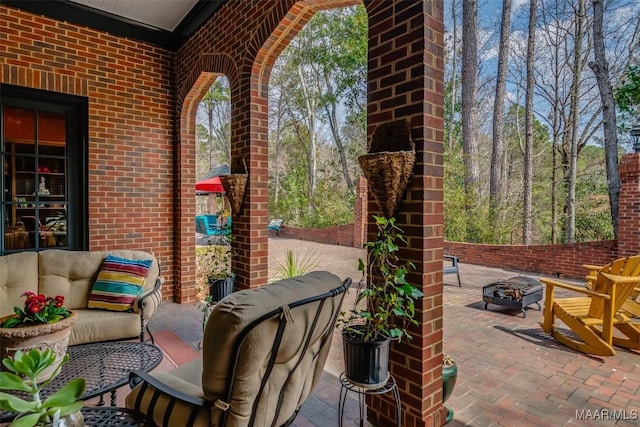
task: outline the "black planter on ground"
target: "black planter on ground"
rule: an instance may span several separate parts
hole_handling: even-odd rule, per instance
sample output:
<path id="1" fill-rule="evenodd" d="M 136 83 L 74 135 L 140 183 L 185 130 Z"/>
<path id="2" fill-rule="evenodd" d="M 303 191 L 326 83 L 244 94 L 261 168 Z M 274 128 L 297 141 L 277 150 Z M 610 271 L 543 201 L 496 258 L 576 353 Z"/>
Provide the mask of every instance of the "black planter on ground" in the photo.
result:
<path id="1" fill-rule="evenodd" d="M 227 277 L 225 278 L 217 279 L 209 278 L 209 294 L 212 300 L 216 302 L 219 301 L 234 291 L 235 277 Z"/>
<path id="2" fill-rule="evenodd" d="M 345 370 L 345 376 L 354 385 L 367 389 L 376 389 L 381 387 L 388 381 L 389 375 L 388 371 L 390 338 L 384 337 L 379 341 L 367 342 L 363 342 L 359 335 L 347 330 L 342 332 L 343 342 L 343 350 Z"/>

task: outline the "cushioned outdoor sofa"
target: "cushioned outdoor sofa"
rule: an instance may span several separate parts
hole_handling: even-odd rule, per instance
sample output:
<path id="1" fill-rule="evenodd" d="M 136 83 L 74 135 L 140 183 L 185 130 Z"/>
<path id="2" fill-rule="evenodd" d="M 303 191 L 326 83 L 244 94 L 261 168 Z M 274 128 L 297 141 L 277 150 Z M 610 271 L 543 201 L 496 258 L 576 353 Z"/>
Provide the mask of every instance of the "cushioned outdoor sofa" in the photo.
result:
<path id="1" fill-rule="evenodd" d="M 143 341 L 146 324 L 161 302 L 161 280 L 159 263 L 153 255 L 143 251 L 120 250 L 106 252 L 94 251 L 74 251 L 51 249 L 38 252 L 23 252 L 0 256 L 0 317 L 12 314 L 15 306 L 23 307 L 25 298 L 21 294 L 29 291 L 51 297 L 61 294 L 65 299 L 64 307 L 76 311 L 78 318 L 77 322 L 73 325 L 69 345 L 93 342 L 126 339 L 138 337 Z M 121 289 L 131 289 L 133 285 L 133 291 L 128 294 Z M 117 286 L 114 292 L 111 286 Z M 105 262 L 109 255 L 110 262 Z"/>

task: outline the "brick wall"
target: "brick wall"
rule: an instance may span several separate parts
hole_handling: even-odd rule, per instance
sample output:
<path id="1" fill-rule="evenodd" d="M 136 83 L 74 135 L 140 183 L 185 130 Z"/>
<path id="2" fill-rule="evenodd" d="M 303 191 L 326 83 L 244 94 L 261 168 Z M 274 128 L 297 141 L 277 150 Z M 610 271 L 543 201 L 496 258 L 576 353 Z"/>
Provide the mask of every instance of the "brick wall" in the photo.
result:
<path id="1" fill-rule="evenodd" d="M 565 277 L 579 279 L 584 277 L 586 272 L 581 266 L 585 264 L 605 264 L 617 258 L 617 240 L 585 242 L 571 244 L 539 245 L 524 246 L 520 245 L 487 245 L 445 241 L 444 248 L 445 253 L 458 256 L 461 263 L 473 264 L 524 272 L 553 276 L 561 275 Z"/>
<path id="2" fill-rule="evenodd" d="M 303 228 L 284 225 L 281 234 L 282 238 L 283 237 L 333 245 L 356 247 L 354 243 L 354 235 L 352 223 L 347 225 L 330 227 L 315 229 Z"/>
<path id="3" fill-rule="evenodd" d="M 174 54 L 160 48 L 68 23 L 57 21 L 0 5 L 0 82 L 15 85 L 87 97 L 89 101 L 89 190 L 89 249 L 104 250 L 119 248 L 136 249 L 152 252 L 161 260 L 165 279 L 164 298 L 173 296 L 173 217 L 174 179 L 173 175 L 174 105 L 173 75 Z"/>
<path id="4" fill-rule="evenodd" d="M 625 257 L 640 254 L 640 153 L 627 154 L 622 158 L 619 166 L 621 181 L 621 188 L 619 200 L 619 218 L 618 241 L 618 256 Z"/>

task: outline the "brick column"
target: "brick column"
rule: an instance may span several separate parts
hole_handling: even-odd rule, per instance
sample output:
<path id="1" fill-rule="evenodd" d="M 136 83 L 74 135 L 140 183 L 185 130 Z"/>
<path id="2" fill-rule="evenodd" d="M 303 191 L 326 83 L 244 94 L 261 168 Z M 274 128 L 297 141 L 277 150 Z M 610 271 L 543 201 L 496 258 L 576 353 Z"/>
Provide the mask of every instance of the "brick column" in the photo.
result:
<path id="1" fill-rule="evenodd" d="M 366 234 L 367 214 L 368 212 L 366 203 L 367 201 L 367 195 L 368 187 L 366 179 L 364 177 L 360 177 L 357 182 L 356 187 L 356 197 L 354 207 L 354 217 L 353 240 L 353 246 L 357 248 L 361 248 L 366 240 Z"/>
<path id="2" fill-rule="evenodd" d="M 618 252 L 618 257 L 625 257 L 640 254 L 640 153 L 631 153 L 623 156 L 619 167 L 621 182 L 621 188 L 619 200 Z"/>
<path id="3" fill-rule="evenodd" d="M 442 426 L 444 419 L 444 409 L 442 403 L 442 337 L 443 315 L 442 311 L 443 183 L 442 153 L 443 149 L 443 33 L 443 2 L 439 0 L 371 0 L 364 3 L 369 15 L 368 102 L 368 133 L 369 139 L 378 125 L 398 120 L 405 120 L 409 122 L 417 156 L 412 178 L 396 217 L 397 223 L 404 231 L 408 244 L 399 254 L 403 261 L 412 261 L 417 268 L 407 276 L 411 282 L 421 288 L 425 296 L 418 304 L 416 318 L 419 326 L 411 329 L 413 340 L 391 343 L 390 370 L 397 380 L 402 400 L 402 425 L 407 427 Z M 395 405 L 389 394 L 368 397 L 368 416 L 375 425 L 395 425 Z M 368 239 L 375 238 L 371 215 L 380 213 L 380 208 L 371 200 L 368 205 Z"/>

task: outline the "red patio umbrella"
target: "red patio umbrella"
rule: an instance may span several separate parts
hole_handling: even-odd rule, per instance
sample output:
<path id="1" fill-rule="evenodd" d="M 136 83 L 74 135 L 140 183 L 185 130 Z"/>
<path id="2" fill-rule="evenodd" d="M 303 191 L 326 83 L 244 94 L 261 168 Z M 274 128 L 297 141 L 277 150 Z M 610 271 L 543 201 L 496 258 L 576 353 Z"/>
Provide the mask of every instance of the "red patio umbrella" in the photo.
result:
<path id="1" fill-rule="evenodd" d="M 198 191 L 218 193 L 224 193 L 224 189 L 218 176 L 206 179 L 196 182 L 195 189 Z"/>

